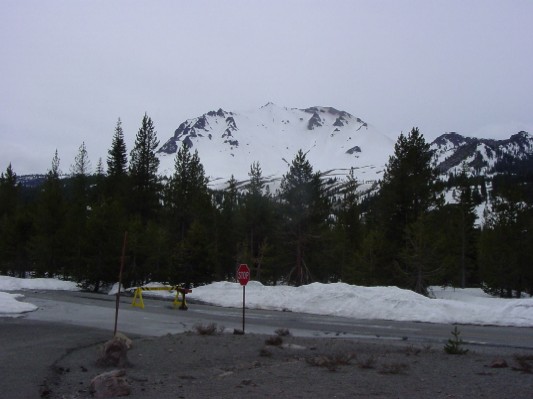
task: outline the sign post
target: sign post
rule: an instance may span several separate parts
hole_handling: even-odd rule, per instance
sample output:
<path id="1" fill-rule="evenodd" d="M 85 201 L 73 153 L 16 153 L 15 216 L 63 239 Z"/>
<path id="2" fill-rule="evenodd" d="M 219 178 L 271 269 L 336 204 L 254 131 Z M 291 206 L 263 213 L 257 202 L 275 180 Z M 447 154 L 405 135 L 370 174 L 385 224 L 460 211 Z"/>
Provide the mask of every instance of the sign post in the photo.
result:
<path id="1" fill-rule="evenodd" d="M 245 329 L 245 287 L 248 282 L 250 278 L 250 270 L 247 264 L 240 264 L 237 270 L 237 274 L 236 275 L 237 279 L 243 288 L 243 310 L 242 327 L 242 331 L 244 335 Z"/>

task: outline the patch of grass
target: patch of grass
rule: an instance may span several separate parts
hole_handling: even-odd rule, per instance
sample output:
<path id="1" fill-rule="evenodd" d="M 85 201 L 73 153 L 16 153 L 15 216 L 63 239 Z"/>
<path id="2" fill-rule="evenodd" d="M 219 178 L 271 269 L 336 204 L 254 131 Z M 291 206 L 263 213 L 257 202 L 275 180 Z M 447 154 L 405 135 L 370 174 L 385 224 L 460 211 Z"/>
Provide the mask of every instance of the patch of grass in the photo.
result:
<path id="1" fill-rule="evenodd" d="M 259 355 L 262 357 L 272 357 L 272 352 L 265 348 L 262 348 L 260 351 Z"/>
<path id="2" fill-rule="evenodd" d="M 409 369 L 409 365 L 404 363 L 387 363 L 382 365 L 379 371 L 380 374 L 406 374 Z"/>
<path id="3" fill-rule="evenodd" d="M 362 369 L 371 369 L 375 368 L 376 362 L 376 358 L 372 355 L 364 359 L 360 359 L 358 358 L 357 362 L 357 366 Z"/>
<path id="4" fill-rule="evenodd" d="M 349 365 L 351 361 L 354 357 L 354 355 L 348 354 L 340 354 L 331 356 L 326 355 L 322 355 L 311 357 L 306 359 L 307 363 L 313 366 L 324 367 L 331 371 L 336 371 L 337 367 L 344 365 Z"/>
<path id="5" fill-rule="evenodd" d="M 512 370 L 517 371 L 522 371 L 520 372 L 529 374 L 533 373 L 533 355 L 515 355 L 514 358 L 517 364 L 517 366 L 516 367 L 512 367 Z"/>
<path id="6" fill-rule="evenodd" d="M 405 352 L 406 356 L 417 356 L 421 353 L 422 349 L 420 348 L 415 347 L 411 345 L 405 348 Z"/>
<path id="7" fill-rule="evenodd" d="M 199 335 L 217 335 L 223 333 L 223 332 L 225 328 L 224 326 L 219 326 L 215 323 L 201 324 L 203 323 L 198 323 L 193 326 L 193 330 Z"/>
<path id="8" fill-rule="evenodd" d="M 277 335 L 281 337 L 291 336 L 291 334 L 289 330 L 285 328 L 280 328 L 276 330 L 275 331 L 276 335 Z"/>
<path id="9" fill-rule="evenodd" d="M 277 346 L 281 346 L 283 342 L 283 340 L 281 336 L 277 335 L 276 336 L 272 336 L 266 339 L 265 342 L 266 345 Z"/>

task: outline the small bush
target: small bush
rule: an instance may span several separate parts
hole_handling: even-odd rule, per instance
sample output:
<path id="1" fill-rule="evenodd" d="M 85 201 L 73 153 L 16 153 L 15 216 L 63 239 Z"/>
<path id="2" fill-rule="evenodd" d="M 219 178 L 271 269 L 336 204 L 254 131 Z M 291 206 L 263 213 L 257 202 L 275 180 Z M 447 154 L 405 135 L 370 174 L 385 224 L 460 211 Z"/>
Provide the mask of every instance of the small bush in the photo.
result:
<path id="1" fill-rule="evenodd" d="M 379 371 L 380 374 L 405 374 L 409 368 L 409 365 L 404 363 L 392 363 L 388 364 L 384 364 L 382 365 L 380 370 Z"/>
<path id="2" fill-rule="evenodd" d="M 354 356 L 350 354 L 341 354 L 339 355 L 331 356 L 323 355 L 312 357 L 306 359 L 307 363 L 313 366 L 324 367 L 331 371 L 336 371 L 337 367 L 343 365 L 349 365 Z"/>
<path id="3" fill-rule="evenodd" d="M 210 323 L 205 325 L 200 323 L 193 325 L 193 327 L 194 331 L 199 335 L 215 335 L 223 333 L 223 332 L 225 328 L 222 326 L 218 327 L 216 323 Z"/>
<path id="4" fill-rule="evenodd" d="M 274 331 L 278 336 L 282 337 L 291 336 L 291 334 L 289 330 L 285 328 L 281 328 Z"/>
<path id="5" fill-rule="evenodd" d="M 515 355 L 515 360 L 518 366 L 511 368 L 516 371 L 521 371 L 521 372 L 530 374 L 533 373 L 533 355 Z"/>
<path id="6" fill-rule="evenodd" d="M 278 346 L 282 345 L 283 341 L 283 339 L 278 335 L 267 338 L 265 341 L 265 344 L 268 345 L 274 346 Z"/>
<path id="7" fill-rule="evenodd" d="M 371 355 L 365 359 L 358 359 L 357 364 L 359 368 L 364 369 L 371 369 L 375 368 L 376 361 L 375 357 Z"/>

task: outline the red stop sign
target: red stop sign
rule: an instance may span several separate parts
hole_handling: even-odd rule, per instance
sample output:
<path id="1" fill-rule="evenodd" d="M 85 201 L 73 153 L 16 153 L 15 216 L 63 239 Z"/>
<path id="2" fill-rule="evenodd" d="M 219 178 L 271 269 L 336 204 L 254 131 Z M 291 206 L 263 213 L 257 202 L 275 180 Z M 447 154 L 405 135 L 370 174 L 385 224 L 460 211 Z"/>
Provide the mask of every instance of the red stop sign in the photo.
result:
<path id="1" fill-rule="evenodd" d="M 246 285 L 250 279 L 250 270 L 247 264 L 240 264 L 237 270 L 237 274 L 236 275 L 237 279 L 242 286 Z"/>

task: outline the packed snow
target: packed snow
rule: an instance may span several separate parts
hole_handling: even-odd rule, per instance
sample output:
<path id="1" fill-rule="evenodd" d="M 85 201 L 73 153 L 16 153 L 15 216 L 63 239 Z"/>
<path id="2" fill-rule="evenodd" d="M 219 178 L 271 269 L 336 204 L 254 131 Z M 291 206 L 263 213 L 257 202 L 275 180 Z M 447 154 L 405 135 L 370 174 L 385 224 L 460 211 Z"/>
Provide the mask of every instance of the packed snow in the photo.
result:
<path id="1" fill-rule="evenodd" d="M 337 283 L 325 284 L 315 283 L 299 287 L 285 286 L 266 286 L 251 280 L 245 288 L 246 298 L 246 307 L 250 309 L 264 309 L 339 316 L 357 319 L 378 319 L 387 320 L 510 326 L 533 327 L 533 298 L 505 299 L 491 297 L 480 289 L 471 288 L 463 289 L 432 287 L 430 298 L 396 287 L 366 287 Z M 37 306 L 23 301 L 23 290 L 79 290 L 76 283 L 52 279 L 20 279 L 0 275 L 0 316 L 15 316 L 36 310 Z M 189 299 L 225 307 L 242 307 L 243 289 L 238 283 L 226 282 L 218 282 L 194 288 L 192 293 L 188 295 Z M 176 293 L 163 291 L 145 291 L 142 296 L 159 295 L 167 295 L 172 299 Z M 4 291 L 18 291 L 13 294 Z"/>

